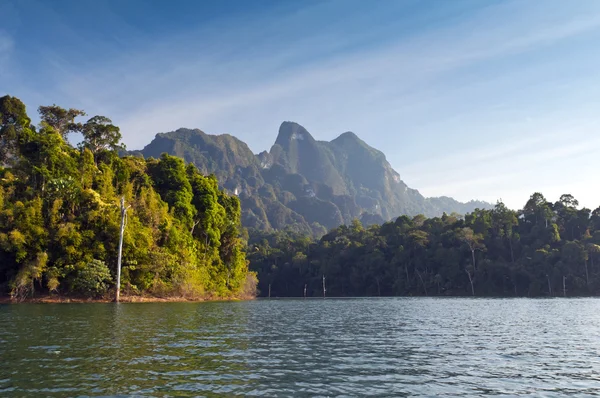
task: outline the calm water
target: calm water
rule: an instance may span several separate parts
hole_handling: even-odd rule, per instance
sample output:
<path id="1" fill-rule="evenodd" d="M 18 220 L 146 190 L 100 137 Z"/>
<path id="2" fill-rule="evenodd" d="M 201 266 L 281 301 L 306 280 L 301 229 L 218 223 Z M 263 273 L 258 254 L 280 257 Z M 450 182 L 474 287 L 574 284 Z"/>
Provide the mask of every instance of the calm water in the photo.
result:
<path id="1" fill-rule="evenodd" d="M 483 395 L 528 396 L 600 395 L 600 300 L 588 299 L 527 300 L 523 299 L 420 299 L 263 300 L 235 303 L 201 303 L 0 305 L 0 396 L 14 397 L 33 396 L 245 396 L 479 396 Z"/>

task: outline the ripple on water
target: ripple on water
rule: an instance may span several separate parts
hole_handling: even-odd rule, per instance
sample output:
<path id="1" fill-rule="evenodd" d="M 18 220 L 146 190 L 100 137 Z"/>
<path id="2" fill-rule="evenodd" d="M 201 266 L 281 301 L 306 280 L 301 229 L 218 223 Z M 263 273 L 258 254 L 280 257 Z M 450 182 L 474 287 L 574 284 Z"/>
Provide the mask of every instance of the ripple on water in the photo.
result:
<path id="1" fill-rule="evenodd" d="M 72 305 L 48 306 L 40 305 L 0 306 L 0 396 L 212 396 L 227 395 L 262 396 L 453 396 L 472 397 L 485 395 L 508 396 L 537 396 L 598 395 L 600 385 L 600 301 L 593 299 L 536 300 L 516 299 L 420 299 L 268 300 L 234 303 L 184 303 Z"/>

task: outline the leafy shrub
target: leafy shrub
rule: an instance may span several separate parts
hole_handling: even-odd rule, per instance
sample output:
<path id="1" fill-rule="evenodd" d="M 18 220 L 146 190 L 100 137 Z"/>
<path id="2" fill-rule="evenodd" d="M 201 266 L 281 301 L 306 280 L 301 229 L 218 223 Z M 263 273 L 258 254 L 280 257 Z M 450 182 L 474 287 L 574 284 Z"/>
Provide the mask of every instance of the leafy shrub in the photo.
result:
<path id="1" fill-rule="evenodd" d="M 112 281 L 112 277 L 109 269 L 104 262 L 94 259 L 78 270 L 72 282 L 72 290 L 87 296 L 90 297 L 96 297 L 106 293 L 110 284 Z"/>

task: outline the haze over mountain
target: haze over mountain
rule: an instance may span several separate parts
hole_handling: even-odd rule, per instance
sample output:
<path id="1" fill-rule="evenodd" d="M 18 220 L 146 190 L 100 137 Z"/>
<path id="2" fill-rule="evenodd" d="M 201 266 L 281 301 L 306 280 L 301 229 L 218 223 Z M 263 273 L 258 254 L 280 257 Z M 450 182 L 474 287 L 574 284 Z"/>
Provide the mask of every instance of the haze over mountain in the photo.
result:
<path id="1" fill-rule="evenodd" d="M 158 158 L 163 152 L 178 156 L 196 165 L 203 173 L 216 175 L 223 187 L 241 199 L 244 226 L 264 230 L 292 228 L 300 231 L 318 234 L 357 218 L 368 224 L 382 222 L 404 214 L 434 216 L 455 212 L 463 214 L 478 208 L 490 208 L 491 204 L 479 201 L 461 203 L 449 197 L 427 198 L 405 184 L 398 172 L 393 169 L 382 152 L 371 147 L 352 132 L 346 132 L 331 141 L 318 141 L 302 126 L 294 122 L 282 122 L 276 140 L 270 150 L 255 155 L 246 143 L 229 134 L 209 135 L 200 130 L 181 128 L 173 132 L 157 134 L 153 141 L 140 151 L 133 152 L 144 156 Z"/>

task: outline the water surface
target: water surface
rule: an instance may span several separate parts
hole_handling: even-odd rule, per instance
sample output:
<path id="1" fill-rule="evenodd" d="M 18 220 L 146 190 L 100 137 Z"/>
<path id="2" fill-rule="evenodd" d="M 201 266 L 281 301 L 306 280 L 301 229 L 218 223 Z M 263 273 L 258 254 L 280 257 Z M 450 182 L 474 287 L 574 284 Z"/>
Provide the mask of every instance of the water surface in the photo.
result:
<path id="1" fill-rule="evenodd" d="M 224 396 L 473 396 L 531 396 L 600 395 L 600 301 L 593 299 L 398 299 L 259 300 L 250 302 L 204 303 L 80 304 L 38 304 L 0 305 L 0 396 L 12 397 L 121 396 L 159 397 Z"/>

